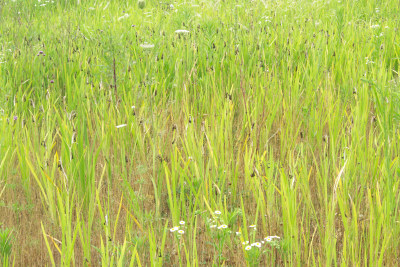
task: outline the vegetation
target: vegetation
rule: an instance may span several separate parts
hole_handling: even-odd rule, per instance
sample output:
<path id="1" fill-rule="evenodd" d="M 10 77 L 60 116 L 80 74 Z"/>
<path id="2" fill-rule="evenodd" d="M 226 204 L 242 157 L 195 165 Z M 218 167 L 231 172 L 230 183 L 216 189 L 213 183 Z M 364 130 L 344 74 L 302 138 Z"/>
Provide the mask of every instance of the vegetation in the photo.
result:
<path id="1" fill-rule="evenodd" d="M 396 266 L 400 257 L 400 78 L 400 7 L 397 0 L 320 1 L 302 0 L 213 1 L 205 0 L 183 2 L 104 0 L 0 0 L 0 253 L 2 264 L 21 266 L 246 266 Z"/>

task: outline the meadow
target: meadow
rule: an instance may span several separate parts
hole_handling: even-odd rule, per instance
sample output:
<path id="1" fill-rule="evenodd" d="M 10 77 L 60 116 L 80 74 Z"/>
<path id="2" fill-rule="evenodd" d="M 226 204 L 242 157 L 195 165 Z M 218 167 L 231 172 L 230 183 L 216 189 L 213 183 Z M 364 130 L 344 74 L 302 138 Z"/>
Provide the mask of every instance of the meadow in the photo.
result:
<path id="1" fill-rule="evenodd" d="M 400 259 L 400 7 L 398 0 L 314 0 L 204 0 L 182 1 L 147 0 L 0 0 L 0 263 L 4 266 L 398 266 Z"/>

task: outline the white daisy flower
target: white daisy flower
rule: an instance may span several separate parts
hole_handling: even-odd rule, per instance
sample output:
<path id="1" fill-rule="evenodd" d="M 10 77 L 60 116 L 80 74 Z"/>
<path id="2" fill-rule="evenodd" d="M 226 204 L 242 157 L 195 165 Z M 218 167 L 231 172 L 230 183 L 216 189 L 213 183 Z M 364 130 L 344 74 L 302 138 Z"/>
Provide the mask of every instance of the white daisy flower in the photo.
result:
<path id="1" fill-rule="evenodd" d="M 246 246 L 245 249 L 246 250 L 248 251 L 251 250 L 252 247 L 250 246 Z"/>
<path id="2" fill-rule="evenodd" d="M 225 229 L 229 226 L 225 225 L 221 225 L 217 228 L 220 229 Z"/>
<path id="3" fill-rule="evenodd" d="M 216 225 L 211 225 L 210 228 L 216 228 L 218 226 Z"/>
<path id="4" fill-rule="evenodd" d="M 178 233 L 180 234 L 184 234 L 185 233 L 184 230 L 179 230 Z"/>
<path id="5" fill-rule="evenodd" d="M 179 224 L 181 225 L 185 225 L 185 221 L 180 221 Z"/>
<path id="6" fill-rule="evenodd" d="M 244 245 L 250 244 L 249 243 L 249 241 L 246 241 L 241 243 Z"/>
<path id="7" fill-rule="evenodd" d="M 178 227 L 174 227 L 170 229 L 170 232 L 174 232 L 178 230 L 180 228 Z"/>
<path id="8" fill-rule="evenodd" d="M 217 210 L 214 212 L 216 215 L 220 215 L 221 213 L 221 211 Z"/>
<path id="9" fill-rule="evenodd" d="M 261 247 L 261 243 L 260 242 L 256 242 L 255 244 L 254 242 L 254 246 L 258 247 L 259 249 Z"/>

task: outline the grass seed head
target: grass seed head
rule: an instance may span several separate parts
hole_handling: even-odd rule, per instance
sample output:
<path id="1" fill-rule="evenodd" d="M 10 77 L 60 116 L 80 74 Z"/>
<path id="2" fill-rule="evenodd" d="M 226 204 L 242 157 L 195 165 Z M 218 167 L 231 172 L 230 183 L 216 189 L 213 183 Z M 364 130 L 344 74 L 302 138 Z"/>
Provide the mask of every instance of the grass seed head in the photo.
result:
<path id="1" fill-rule="evenodd" d="M 138 7 L 141 9 L 145 8 L 146 3 L 145 0 L 138 0 Z"/>

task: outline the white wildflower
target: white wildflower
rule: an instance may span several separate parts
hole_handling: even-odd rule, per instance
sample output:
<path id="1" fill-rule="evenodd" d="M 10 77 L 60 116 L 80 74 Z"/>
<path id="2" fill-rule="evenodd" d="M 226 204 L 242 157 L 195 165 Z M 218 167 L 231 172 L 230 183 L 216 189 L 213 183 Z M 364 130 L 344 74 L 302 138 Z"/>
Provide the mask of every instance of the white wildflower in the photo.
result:
<path id="1" fill-rule="evenodd" d="M 214 212 L 214 214 L 219 215 L 221 214 L 221 211 L 217 210 Z"/>
<path id="2" fill-rule="evenodd" d="M 270 242 L 274 239 L 280 239 L 280 237 L 278 236 L 269 236 L 264 239 L 266 242 Z"/>
<path id="3" fill-rule="evenodd" d="M 248 251 L 251 250 L 252 247 L 250 246 L 246 246 L 245 249 L 246 250 Z"/>
<path id="4" fill-rule="evenodd" d="M 174 232 L 180 229 L 178 228 L 180 227 L 174 227 L 170 229 L 170 232 Z"/>
<path id="5" fill-rule="evenodd" d="M 371 60 L 370 61 L 368 57 L 364 58 L 366 59 L 366 63 L 367 65 L 370 64 L 374 64 L 375 62 Z"/>
<path id="6" fill-rule="evenodd" d="M 184 234 L 185 233 L 184 230 L 179 230 L 178 233 L 180 234 Z"/>
<path id="7" fill-rule="evenodd" d="M 261 247 L 261 243 L 260 242 L 256 242 L 255 244 L 254 242 L 254 246 L 258 247 L 259 249 Z M 253 244 L 252 243 L 252 245 L 253 245 Z"/>
<path id="8" fill-rule="evenodd" d="M 181 225 L 185 225 L 185 221 L 180 221 L 179 224 Z"/>

